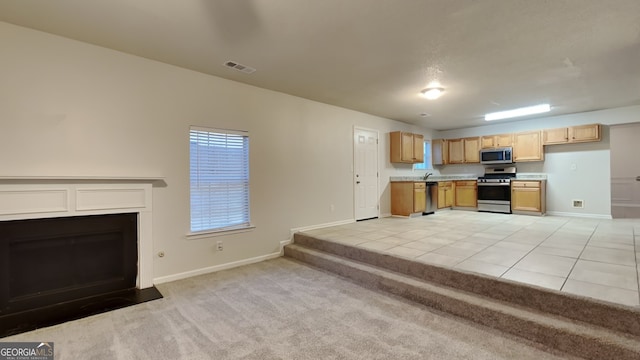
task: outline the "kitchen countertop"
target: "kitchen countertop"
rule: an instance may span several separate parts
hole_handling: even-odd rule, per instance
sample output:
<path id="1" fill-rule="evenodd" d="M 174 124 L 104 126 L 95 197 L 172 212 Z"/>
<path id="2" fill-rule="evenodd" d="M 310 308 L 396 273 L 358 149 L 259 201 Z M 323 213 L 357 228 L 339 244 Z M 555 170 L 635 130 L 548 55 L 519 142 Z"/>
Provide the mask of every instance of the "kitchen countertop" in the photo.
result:
<path id="1" fill-rule="evenodd" d="M 471 174 L 459 174 L 457 175 L 434 175 L 430 176 L 426 181 L 436 182 L 441 181 L 470 180 L 477 180 L 479 175 Z M 543 173 L 516 173 L 516 180 L 547 181 L 547 175 Z M 425 181 L 423 176 L 390 176 L 390 182 L 420 182 Z"/>
<path id="2" fill-rule="evenodd" d="M 441 181 L 464 180 L 477 180 L 478 176 L 474 174 L 461 174 L 457 175 L 434 175 L 430 176 L 426 181 L 436 182 Z M 390 176 L 390 182 L 420 182 L 425 181 L 423 176 Z"/>
<path id="3" fill-rule="evenodd" d="M 547 175 L 542 173 L 517 173 L 516 176 L 516 180 L 529 180 L 542 181 L 546 181 L 547 179 Z"/>

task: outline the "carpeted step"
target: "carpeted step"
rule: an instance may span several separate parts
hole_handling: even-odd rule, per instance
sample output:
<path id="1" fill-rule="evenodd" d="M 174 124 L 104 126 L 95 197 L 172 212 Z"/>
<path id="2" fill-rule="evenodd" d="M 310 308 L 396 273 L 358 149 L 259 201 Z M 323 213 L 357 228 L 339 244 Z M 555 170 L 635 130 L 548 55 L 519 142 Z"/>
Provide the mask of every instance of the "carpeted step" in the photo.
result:
<path id="1" fill-rule="evenodd" d="M 343 257 L 296 243 L 285 246 L 285 255 L 351 279 L 367 287 L 391 293 L 441 311 L 455 315 L 526 339 L 531 340 L 561 351 L 588 359 L 640 359 L 640 337 L 612 330 L 521 306 L 504 301 L 471 293 L 457 288 L 419 279 L 380 267 Z"/>
<path id="2" fill-rule="evenodd" d="M 513 281 L 491 277 L 480 274 L 451 269 L 419 262 L 385 253 L 343 244 L 307 235 L 303 233 L 296 233 L 294 237 L 295 244 L 319 250 L 431 282 L 437 284 L 526 307 L 534 310 L 553 314 L 617 331 L 640 337 L 640 309 L 584 297 Z"/>

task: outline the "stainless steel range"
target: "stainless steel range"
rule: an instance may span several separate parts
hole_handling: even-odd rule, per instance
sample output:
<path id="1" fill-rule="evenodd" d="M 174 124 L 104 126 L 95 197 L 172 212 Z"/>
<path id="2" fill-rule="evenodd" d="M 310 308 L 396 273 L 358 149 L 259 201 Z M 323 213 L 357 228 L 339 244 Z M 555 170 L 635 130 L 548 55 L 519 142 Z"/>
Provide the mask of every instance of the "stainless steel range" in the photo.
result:
<path id="1" fill-rule="evenodd" d="M 516 169 L 513 165 L 506 167 L 496 167 L 486 168 L 484 176 L 479 177 L 477 181 L 478 189 L 478 211 L 506 213 L 511 213 L 511 192 L 510 185 L 511 179 L 515 178 L 516 174 Z"/>

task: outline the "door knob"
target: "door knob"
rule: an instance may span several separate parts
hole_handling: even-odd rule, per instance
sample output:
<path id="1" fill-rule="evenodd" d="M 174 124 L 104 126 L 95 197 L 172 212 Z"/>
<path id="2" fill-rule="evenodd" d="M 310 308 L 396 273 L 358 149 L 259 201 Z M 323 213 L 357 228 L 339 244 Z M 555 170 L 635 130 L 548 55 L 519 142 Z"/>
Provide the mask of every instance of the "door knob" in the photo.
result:
<path id="1" fill-rule="evenodd" d="M 360 181 L 356 181 L 356 184 L 360 184 Z"/>
<path id="2" fill-rule="evenodd" d="M 636 181 L 640 181 L 640 176 L 637 176 L 636 179 Z"/>

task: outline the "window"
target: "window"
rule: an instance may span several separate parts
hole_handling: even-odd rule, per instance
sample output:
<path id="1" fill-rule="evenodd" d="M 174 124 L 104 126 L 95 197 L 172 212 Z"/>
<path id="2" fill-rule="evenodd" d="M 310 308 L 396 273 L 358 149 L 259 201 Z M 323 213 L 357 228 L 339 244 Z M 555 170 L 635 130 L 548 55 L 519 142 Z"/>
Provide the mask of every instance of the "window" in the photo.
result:
<path id="1" fill-rule="evenodd" d="M 424 162 L 422 163 L 414 164 L 413 170 L 422 170 L 433 169 L 432 163 L 431 148 L 430 140 L 425 140 L 424 143 Z"/>
<path id="2" fill-rule="evenodd" d="M 207 231 L 223 231 L 250 227 L 249 208 L 249 138 L 247 132 L 190 127 L 190 199 L 191 223 L 190 228 L 192 233 Z"/>

